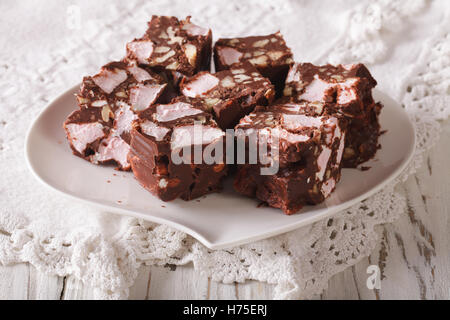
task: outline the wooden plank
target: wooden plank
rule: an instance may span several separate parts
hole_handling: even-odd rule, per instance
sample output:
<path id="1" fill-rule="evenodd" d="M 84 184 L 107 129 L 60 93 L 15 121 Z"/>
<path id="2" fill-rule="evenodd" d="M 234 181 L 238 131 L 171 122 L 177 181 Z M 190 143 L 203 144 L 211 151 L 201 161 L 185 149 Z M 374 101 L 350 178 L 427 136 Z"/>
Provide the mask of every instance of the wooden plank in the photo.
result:
<path id="1" fill-rule="evenodd" d="M 381 231 L 382 240 L 368 260 L 356 265 L 356 276 L 361 298 L 366 299 L 371 297 L 362 292 L 368 290 L 364 283 L 367 279 L 366 266 L 373 264 L 380 266 L 382 273 L 381 290 L 373 290 L 377 299 L 450 299 L 450 272 L 450 237 L 449 233 L 450 227 L 450 171 L 446 165 L 450 157 L 450 121 L 446 121 L 439 143 L 425 157 L 424 165 L 398 190 L 408 198 L 408 210 L 395 223 L 384 226 Z M 341 285 L 330 285 L 329 290 L 334 291 L 331 295 L 338 297 L 337 289 L 343 291 L 340 296 L 347 297 L 346 291 L 350 282 L 342 281 Z M 331 279 L 330 284 L 337 279 Z M 351 272 L 347 269 L 345 273 Z M 345 277 L 341 275 L 336 277 Z"/>
<path id="2" fill-rule="evenodd" d="M 48 274 L 37 270 L 34 266 L 28 264 L 29 268 L 29 282 L 28 286 L 29 290 L 28 295 L 28 299 L 33 300 L 60 300 L 63 290 L 64 282 L 64 278 L 53 275 Z"/>
<path id="3" fill-rule="evenodd" d="M 28 264 L 15 264 L 17 265 L 5 266 L 0 266 L 0 300 L 24 300 L 28 299 L 29 270 Z"/>
<path id="4" fill-rule="evenodd" d="M 264 282 L 254 281 L 247 281 L 244 283 L 235 284 L 237 292 L 237 298 L 241 300 L 257 300 L 255 299 L 269 300 L 273 299 L 274 295 L 274 291 L 275 285 L 268 284 Z"/>
<path id="5" fill-rule="evenodd" d="M 328 284 L 328 288 L 320 295 L 320 299 L 327 300 L 359 300 L 364 299 L 371 300 L 375 298 L 374 291 L 367 288 L 366 283 L 368 275 L 366 272 L 368 264 L 368 259 L 364 259 L 357 264 L 337 274 L 331 278 Z"/>
<path id="6" fill-rule="evenodd" d="M 147 295 L 148 299 L 182 299 L 209 299 L 208 295 L 211 290 L 209 286 L 209 282 L 207 278 L 198 274 L 191 264 L 184 266 L 168 266 L 162 267 L 156 266 L 151 268 L 149 290 Z"/>
<path id="7" fill-rule="evenodd" d="M 132 300 L 146 300 L 148 299 L 148 295 L 151 277 L 150 276 L 152 266 L 143 266 L 138 270 L 138 275 L 135 281 L 133 286 L 130 288 L 129 299 Z"/>
<path id="8" fill-rule="evenodd" d="M 209 294 L 210 292 L 208 299 L 211 300 L 218 300 L 222 299 L 235 300 L 239 300 L 242 293 L 241 293 L 239 284 L 235 283 L 229 284 L 225 284 L 213 281 L 209 279 L 208 278 L 209 284 Z"/>
<path id="9" fill-rule="evenodd" d="M 64 282 L 61 298 L 63 300 L 90 300 L 94 299 L 94 289 L 88 286 L 84 285 L 81 281 L 77 279 L 73 276 L 68 276 L 63 278 Z"/>

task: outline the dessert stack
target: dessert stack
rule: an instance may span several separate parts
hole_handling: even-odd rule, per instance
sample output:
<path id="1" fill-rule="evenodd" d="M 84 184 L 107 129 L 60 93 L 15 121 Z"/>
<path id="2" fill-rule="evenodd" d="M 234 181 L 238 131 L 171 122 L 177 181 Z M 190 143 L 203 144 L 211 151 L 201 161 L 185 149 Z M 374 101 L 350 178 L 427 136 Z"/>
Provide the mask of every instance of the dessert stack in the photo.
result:
<path id="1" fill-rule="evenodd" d="M 378 140 L 380 129 L 378 118 L 383 105 L 373 100 L 372 91 L 377 83 L 363 64 L 315 66 L 309 63 L 294 62 L 293 55 L 279 32 L 270 35 L 222 39 L 217 40 L 213 48 L 211 30 L 192 23 L 189 17 L 181 21 L 175 17 L 153 16 L 144 35 L 126 44 L 126 56 L 121 60 L 108 63 L 96 75 L 84 77 L 77 98 L 78 107 L 64 122 L 67 139 L 74 154 L 94 164 L 112 164 L 119 170 L 132 170 L 139 183 L 154 195 L 166 202 L 178 198 L 189 200 L 220 190 L 223 179 L 228 175 L 234 175 L 234 186 L 237 193 L 257 199 L 288 214 L 297 213 L 304 205 L 322 203 L 337 187 L 343 167 L 354 168 L 373 157 L 379 147 Z M 214 51 L 214 73 L 211 69 L 211 58 Z"/>

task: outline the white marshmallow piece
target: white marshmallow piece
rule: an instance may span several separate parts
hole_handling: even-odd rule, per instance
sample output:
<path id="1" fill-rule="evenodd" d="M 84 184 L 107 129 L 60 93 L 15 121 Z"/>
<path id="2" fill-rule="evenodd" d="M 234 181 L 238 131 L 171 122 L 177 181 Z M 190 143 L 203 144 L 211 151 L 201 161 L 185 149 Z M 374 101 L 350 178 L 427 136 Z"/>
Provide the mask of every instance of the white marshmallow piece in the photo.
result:
<path id="1" fill-rule="evenodd" d="M 239 62 L 243 54 L 237 50 L 233 48 L 228 47 L 224 47 L 219 49 L 218 50 L 219 56 L 222 62 L 226 65 L 230 65 Z"/>
<path id="2" fill-rule="evenodd" d="M 166 85 L 147 84 L 149 85 L 138 84 L 138 85 L 130 89 L 130 100 L 131 108 L 135 111 L 142 111 L 146 109 L 153 104 L 160 94 L 163 89 L 164 89 Z"/>
<path id="3" fill-rule="evenodd" d="M 171 138 L 171 149 L 175 150 L 195 144 L 200 144 L 205 145 L 209 144 L 218 139 L 224 136 L 225 134 L 221 129 L 208 126 L 191 125 L 189 126 L 176 127 L 173 131 Z M 195 135 L 200 134 L 200 137 Z"/>
<path id="4" fill-rule="evenodd" d="M 172 103 L 174 104 L 162 105 L 158 105 L 156 109 L 155 119 L 159 122 L 166 122 L 171 121 L 188 116 L 191 116 L 197 114 L 202 113 L 202 111 L 193 107 L 192 105 L 182 102 Z"/>
<path id="5" fill-rule="evenodd" d="M 115 137 L 110 137 L 104 140 L 100 145 L 96 154 L 92 156 L 92 161 L 97 162 L 102 162 L 112 160 L 114 160 L 120 164 L 124 169 L 129 167 L 129 164 L 127 158 L 130 148 L 130 147 L 124 140 L 117 136 L 113 136 Z"/>
<path id="6" fill-rule="evenodd" d="M 336 161 L 336 165 L 337 167 L 340 163 L 342 159 L 343 152 L 345 143 L 345 133 L 343 133 L 340 139 L 340 142 L 339 147 L 337 152 Z"/>
<path id="7" fill-rule="evenodd" d="M 153 122 L 147 120 L 147 121 L 144 122 L 140 124 L 141 132 L 149 136 L 155 137 L 156 141 L 162 141 L 165 136 L 170 130 L 170 129 L 165 127 L 159 126 Z"/>
<path id="8" fill-rule="evenodd" d="M 148 80 L 154 79 L 147 71 L 139 67 L 137 67 L 135 63 L 134 63 L 127 67 L 127 69 L 135 78 L 138 82 L 142 82 Z"/>
<path id="9" fill-rule="evenodd" d="M 148 40 L 136 40 L 127 44 L 127 51 L 131 53 L 136 57 L 138 62 L 143 64 L 147 63 L 151 56 L 153 52 L 153 45 L 152 41 Z"/>
<path id="10" fill-rule="evenodd" d="M 110 70 L 108 69 L 102 68 L 100 72 L 92 78 L 95 84 L 101 88 L 105 93 L 109 94 L 120 84 L 128 78 L 127 74 L 125 70 L 119 69 Z"/>
<path id="11" fill-rule="evenodd" d="M 335 83 L 329 83 L 318 78 L 317 74 L 311 83 L 306 87 L 304 92 L 299 98 L 306 101 L 313 102 L 317 101 L 322 102 L 324 101 L 326 91 L 330 89 L 331 88 L 335 87 Z"/>
<path id="12" fill-rule="evenodd" d="M 131 128 L 131 125 L 134 120 L 137 119 L 137 115 L 133 112 L 128 104 L 121 102 L 119 104 L 119 108 L 116 110 L 115 115 L 115 122 L 114 135 L 119 136 L 124 132 L 130 132 Z"/>
<path id="13" fill-rule="evenodd" d="M 91 143 L 104 136 L 103 127 L 100 123 L 96 122 L 92 123 L 87 123 L 81 124 L 71 123 L 66 125 L 65 127 L 68 133 L 68 137 L 71 142 L 73 147 L 81 154 L 83 154 L 85 150 L 87 145 Z"/>
<path id="14" fill-rule="evenodd" d="M 307 127 L 308 129 L 309 127 L 320 128 L 323 124 L 322 117 L 312 117 L 303 115 L 291 114 L 283 114 L 282 117 L 282 125 L 285 129 L 289 130 L 294 131 Z"/>
<path id="15" fill-rule="evenodd" d="M 300 74 L 297 69 L 299 64 L 297 63 L 295 63 L 290 69 L 287 76 L 286 81 L 286 83 L 291 82 L 299 82 L 300 80 Z"/>
<path id="16" fill-rule="evenodd" d="M 208 73 L 204 73 L 196 77 L 191 81 L 184 85 L 182 90 L 182 94 L 188 97 L 192 97 L 192 98 L 206 95 L 209 91 L 215 88 L 219 83 L 219 79 L 216 77 Z"/>
<path id="17" fill-rule="evenodd" d="M 317 163 L 319 168 L 319 172 L 316 173 L 316 177 L 321 181 L 323 180 L 324 174 L 327 167 L 328 162 L 330 158 L 332 152 L 331 149 L 325 146 L 323 146 L 323 149 L 318 158 Z"/>
<path id="18" fill-rule="evenodd" d="M 356 83 L 359 80 L 352 78 L 345 81 L 346 82 L 339 83 L 339 87 L 337 99 L 337 103 L 340 104 L 346 104 L 351 102 L 357 99 L 357 96 L 356 91 L 353 87 Z"/>
<path id="19" fill-rule="evenodd" d="M 207 36 L 209 32 L 209 29 L 201 27 L 192 23 L 187 23 L 189 24 L 185 24 L 182 28 L 184 30 L 191 36 Z"/>

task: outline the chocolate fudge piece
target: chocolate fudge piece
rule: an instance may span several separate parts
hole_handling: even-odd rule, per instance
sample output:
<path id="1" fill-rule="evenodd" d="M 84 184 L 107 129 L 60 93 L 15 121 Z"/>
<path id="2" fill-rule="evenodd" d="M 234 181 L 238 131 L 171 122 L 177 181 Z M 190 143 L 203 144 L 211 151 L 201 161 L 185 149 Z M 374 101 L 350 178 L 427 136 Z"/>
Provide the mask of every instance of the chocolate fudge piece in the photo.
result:
<path id="1" fill-rule="evenodd" d="M 346 145 L 344 153 L 344 167 L 354 167 L 372 158 L 379 147 L 378 140 L 380 129 L 378 118 L 382 105 L 373 101 L 372 90 L 377 84 L 366 67 L 362 64 L 315 66 L 309 63 L 295 63 L 288 73 L 284 90 L 284 96 L 291 98 L 295 101 L 306 101 L 315 103 L 317 108 L 316 114 L 320 115 L 325 113 L 332 114 L 342 114 L 348 119 L 348 133 L 346 137 Z"/>
<path id="2" fill-rule="evenodd" d="M 382 103 L 374 103 L 370 110 L 366 112 L 364 117 L 358 118 L 349 118 L 348 124 L 346 143 L 345 150 L 344 148 L 343 163 L 344 167 L 349 168 L 354 168 L 363 163 L 373 158 L 380 146 L 378 143 L 378 138 L 380 135 L 380 125 L 378 120 L 382 107 Z"/>
<path id="3" fill-rule="evenodd" d="M 277 95 L 280 96 L 284 86 L 284 82 L 289 69 L 293 62 L 293 56 L 291 51 L 287 46 L 280 32 L 262 36 L 255 36 L 240 38 L 220 39 L 215 43 L 214 50 L 214 59 L 216 71 L 220 71 L 228 69 L 236 63 L 247 61 L 254 65 L 260 72 L 265 77 L 269 78 L 271 82 L 275 85 Z"/>
<path id="4" fill-rule="evenodd" d="M 259 108 L 253 113 L 243 118 L 236 127 L 237 139 L 245 139 L 247 158 L 255 151 L 250 149 L 251 144 L 250 139 L 259 139 L 255 145 L 260 145 L 262 136 L 267 144 L 268 161 L 259 159 L 254 163 L 246 158 L 246 163 L 238 165 L 238 170 L 234 183 L 234 187 L 239 193 L 251 197 L 255 197 L 273 207 L 280 208 L 287 214 L 292 214 L 298 211 L 306 204 L 316 204 L 322 202 L 335 188 L 341 174 L 341 161 L 343 153 L 346 130 L 346 121 L 340 116 L 325 115 L 321 116 L 311 116 L 303 114 L 304 108 L 308 108 L 308 103 L 300 104 L 285 104 Z M 273 168 L 263 173 L 262 168 L 268 169 L 269 164 Z M 272 166 L 276 160 L 279 166 Z"/>
<path id="5" fill-rule="evenodd" d="M 138 118 L 133 124 L 131 143 L 131 150 L 129 154 L 129 158 L 134 175 L 143 187 L 164 201 L 169 201 L 179 197 L 185 200 L 190 200 L 220 189 L 222 179 L 227 173 L 223 149 L 225 133 L 218 127 L 211 114 L 190 104 L 182 102 L 175 102 L 167 105 L 156 105 L 139 114 Z M 208 160 L 204 154 L 215 156 Z M 215 147 L 221 148 L 222 152 L 216 151 Z"/>
<path id="6" fill-rule="evenodd" d="M 210 64 L 212 45 L 212 34 L 210 29 L 204 28 L 191 23 L 189 15 L 185 20 L 179 20 L 175 17 L 159 16 L 152 16 L 151 20 L 148 24 L 148 29 L 143 37 L 134 40 L 127 44 L 127 57 L 132 60 L 136 61 L 140 64 L 149 66 L 158 72 L 164 72 L 168 75 L 171 75 L 172 79 L 178 80 L 182 75 L 191 76 L 200 71 L 210 69 Z"/>
<path id="7" fill-rule="evenodd" d="M 214 74 L 206 72 L 202 72 L 190 78 L 183 80 L 180 85 L 180 91 L 184 96 L 177 99 L 179 101 L 183 101 L 188 102 L 212 112 L 217 122 L 222 129 L 232 129 L 239 121 L 244 116 L 252 112 L 256 105 L 267 105 L 272 102 L 275 93 L 273 85 L 265 78 L 250 63 L 246 63 L 237 65 L 229 70 L 221 71 Z"/>
<path id="8" fill-rule="evenodd" d="M 74 154 L 96 164 L 115 163 L 120 170 L 129 170 L 130 166 L 127 160 L 127 156 L 129 148 L 131 123 L 137 117 L 137 113 L 147 108 L 158 100 L 165 90 L 166 86 L 158 75 L 126 61 L 119 61 L 110 63 L 102 67 L 100 72 L 94 76 L 84 78 L 77 96 L 79 110 L 74 111 L 63 124 L 69 142 Z"/>

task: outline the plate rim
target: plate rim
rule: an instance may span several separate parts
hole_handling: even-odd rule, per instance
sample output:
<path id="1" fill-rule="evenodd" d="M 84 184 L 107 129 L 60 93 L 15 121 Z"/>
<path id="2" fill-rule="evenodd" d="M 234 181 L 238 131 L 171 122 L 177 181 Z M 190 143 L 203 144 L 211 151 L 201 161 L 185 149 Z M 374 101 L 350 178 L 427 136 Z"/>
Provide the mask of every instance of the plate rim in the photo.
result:
<path id="1" fill-rule="evenodd" d="M 154 216 L 149 219 L 149 216 L 137 210 L 128 209 L 115 204 L 105 204 L 88 199 L 82 198 L 73 194 L 68 191 L 64 191 L 54 186 L 43 179 L 37 172 L 31 162 L 30 149 L 30 144 L 31 134 L 40 120 L 52 105 L 56 104 L 61 100 L 69 93 L 79 88 L 79 84 L 60 94 L 46 105 L 32 122 L 26 133 L 25 144 L 25 159 L 28 168 L 36 179 L 45 186 L 70 199 L 105 210 L 105 212 L 129 216 L 169 226 L 188 234 L 196 239 L 208 248 L 212 250 L 219 250 L 238 246 L 269 238 L 286 233 L 327 218 L 360 202 L 372 196 L 400 175 L 411 161 L 414 155 L 417 146 L 416 127 L 408 115 L 398 102 L 387 94 L 374 88 L 374 92 L 378 92 L 395 102 L 396 106 L 404 115 L 412 129 L 412 145 L 409 153 L 404 161 L 387 177 L 368 191 L 352 199 L 326 209 L 324 213 L 313 216 L 309 219 L 295 222 L 287 226 L 282 226 L 277 228 L 260 234 L 231 241 L 218 241 L 213 243 L 197 232 L 179 223 Z"/>

